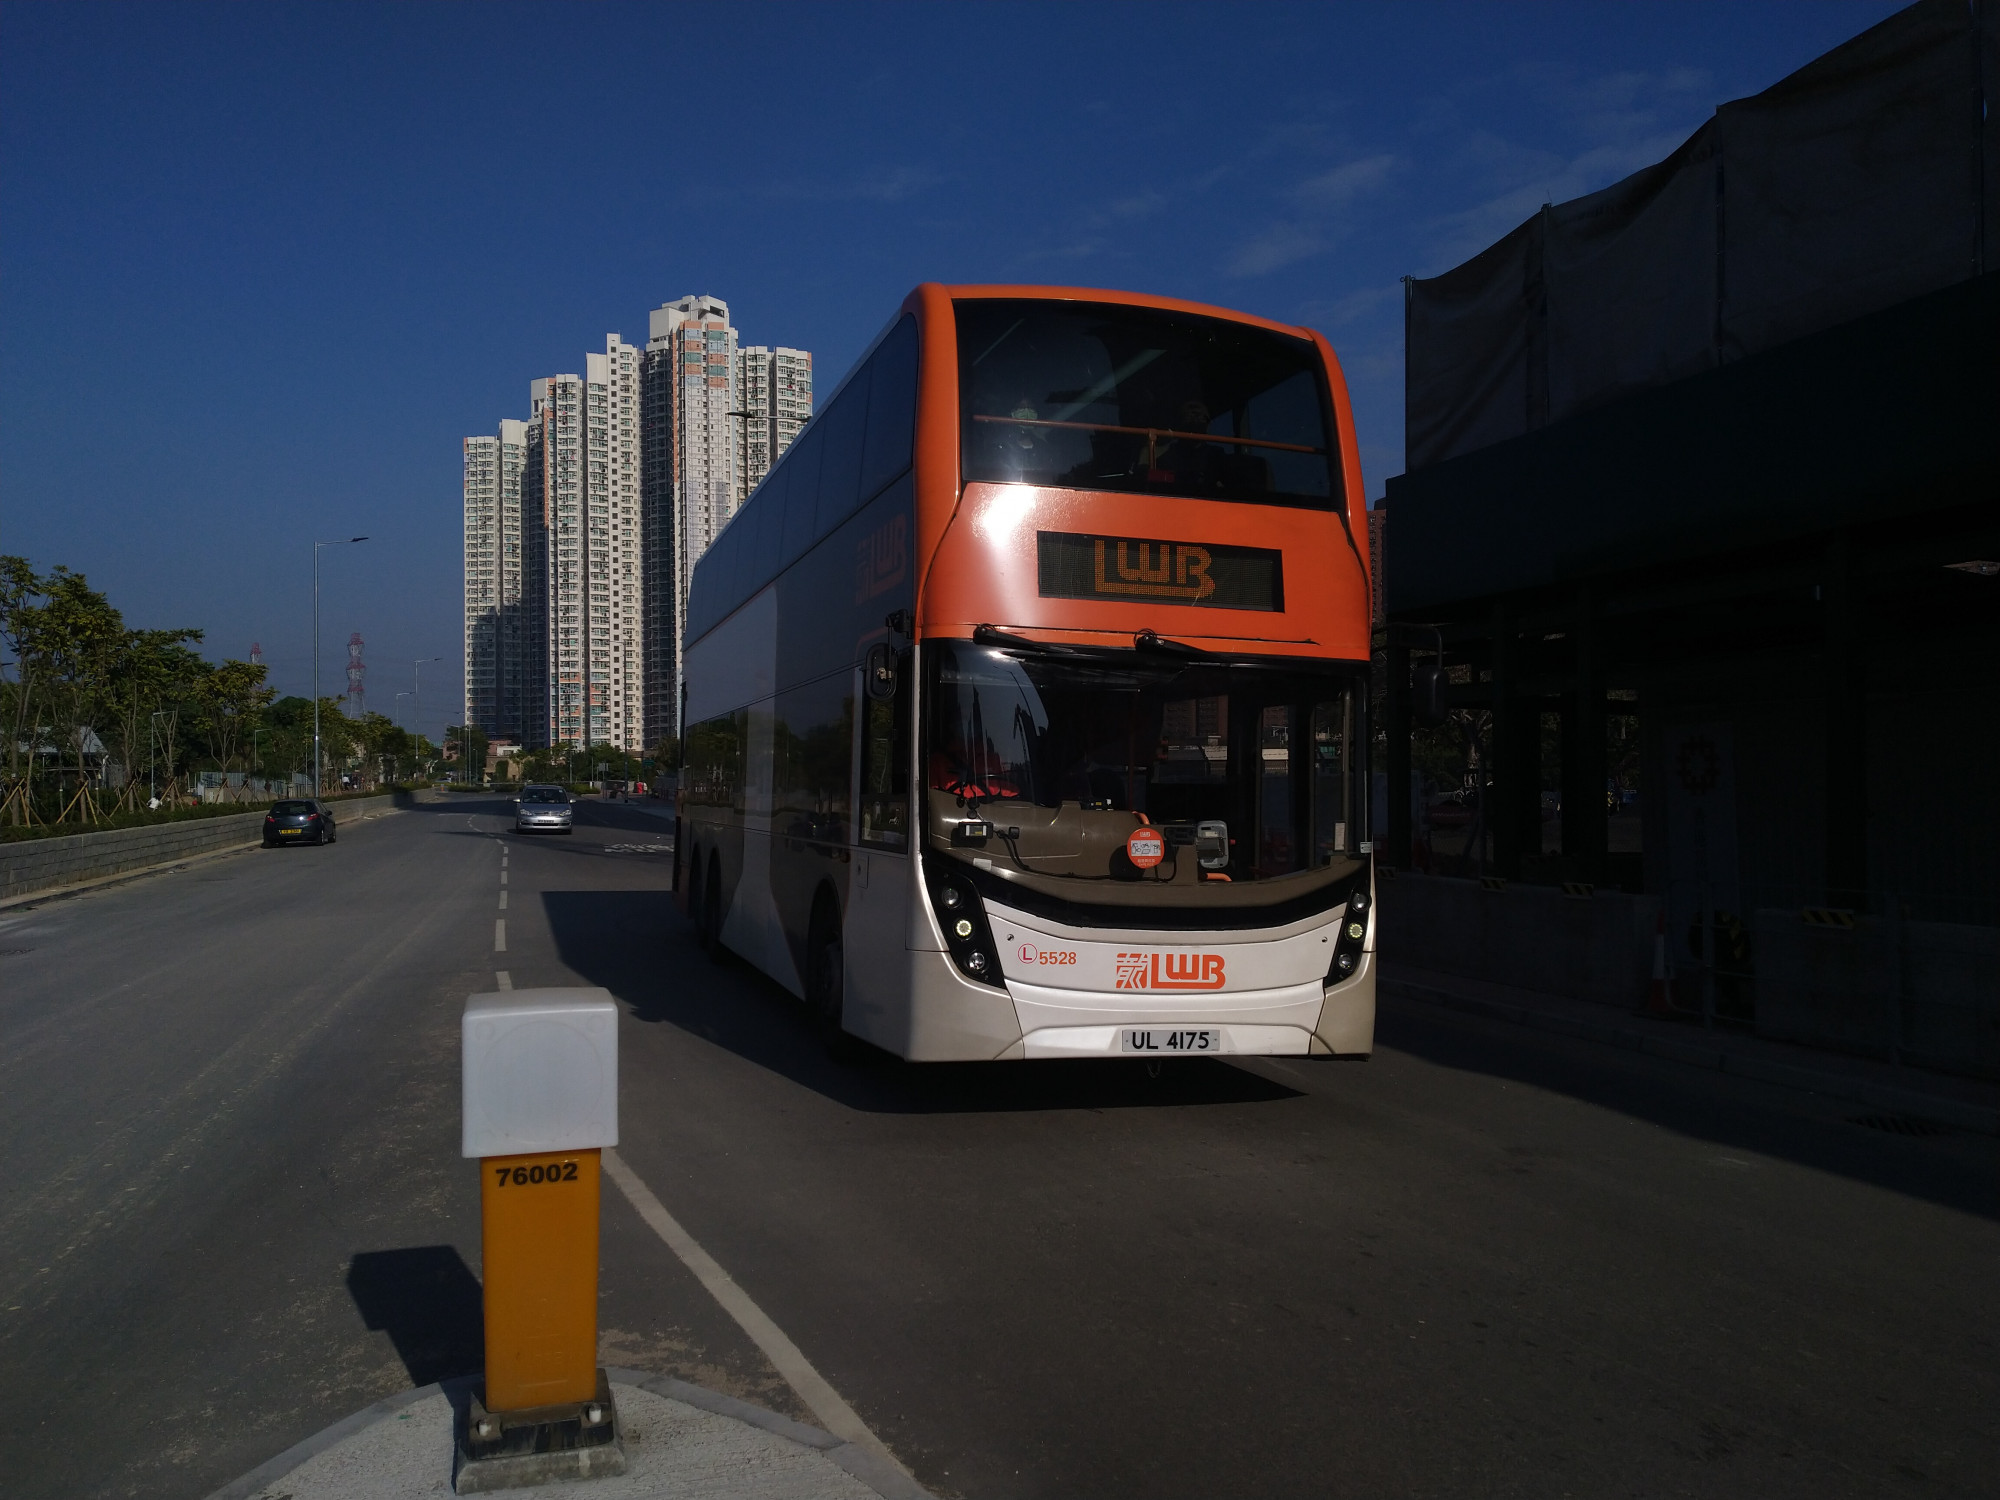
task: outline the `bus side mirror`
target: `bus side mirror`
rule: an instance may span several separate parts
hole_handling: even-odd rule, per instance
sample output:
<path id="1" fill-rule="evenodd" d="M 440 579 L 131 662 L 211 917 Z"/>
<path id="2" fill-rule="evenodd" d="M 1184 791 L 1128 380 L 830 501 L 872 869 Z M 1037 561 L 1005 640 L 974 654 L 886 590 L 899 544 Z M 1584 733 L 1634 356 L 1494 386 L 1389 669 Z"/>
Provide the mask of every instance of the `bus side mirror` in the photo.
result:
<path id="1" fill-rule="evenodd" d="M 879 643 L 868 648 L 864 663 L 864 688 L 868 698 L 877 701 L 886 701 L 895 698 L 897 684 L 896 660 L 892 647 L 886 643 Z"/>
<path id="2" fill-rule="evenodd" d="M 1411 717 L 1423 727 L 1437 727 L 1445 722 L 1447 715 L 1445 672 L 1441 666 L 1434 664 L 1421 664 L 1413 669 Z"/>

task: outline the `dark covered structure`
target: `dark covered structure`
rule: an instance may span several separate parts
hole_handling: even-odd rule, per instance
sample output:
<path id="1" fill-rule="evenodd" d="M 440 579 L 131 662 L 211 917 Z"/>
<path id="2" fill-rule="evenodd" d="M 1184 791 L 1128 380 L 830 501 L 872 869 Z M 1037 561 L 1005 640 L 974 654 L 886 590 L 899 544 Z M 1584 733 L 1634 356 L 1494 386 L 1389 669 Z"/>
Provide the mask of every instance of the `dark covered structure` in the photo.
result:
<path id="1" fill-rule="evenodd" d="M 1925 0 L 1754 98 L 1727 105 L 1670 160 L 1578 202 L 1551 206 L 1465 266 L 1408 288 L 1409 472 L 1387 486 L 1385 783 L 1376 849 L 1384 866 L 1465 879 L 1467 889 L 1505 902 L 1501 881 L 1564 889 L 1573 901 L 1629 893 L 1598 998 L 1640 1000 L 1660 958 L 1678 1005 L 1777 1034 L 1986 1074 L 2000 1072 L 2000 260 L 2000 127 L 1985 102 L 2000 69 L 1995 7 Z M 1479 898 L 1429 893 L 1410 959 L 1499 980 L 1493 946 L 1461 941 Z M 1412 670 L 1441 649 L 1463 778 L 1440 777 L 1437 733 L 1411 723 Z"/>

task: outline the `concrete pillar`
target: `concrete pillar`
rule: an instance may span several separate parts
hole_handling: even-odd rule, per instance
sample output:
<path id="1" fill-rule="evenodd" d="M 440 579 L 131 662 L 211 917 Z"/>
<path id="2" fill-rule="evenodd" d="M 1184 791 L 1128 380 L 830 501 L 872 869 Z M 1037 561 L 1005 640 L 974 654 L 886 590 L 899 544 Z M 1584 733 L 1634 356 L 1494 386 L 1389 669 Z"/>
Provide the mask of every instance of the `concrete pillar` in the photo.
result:
<path id="1" fill-rule="evenodd" d="M 1492 786 L 1485 790 L 1485 818 L 1493 840 L 1493 861 L 1487 873 L 1513 879 L 1519 875 L 1523 856 L 1528 850 L 1520 809 L 1524 786 L 1532 791 L 1536 775 L 1532 750 L 1538 731 L 1537 705 L 1518 696 L 1517 679 L 1519 656 L 1512 610 L 1504 598 L 1495 602 L 1491 627 L 1491 705 L 1493 718 L 1490 745 Z M 1524 741 L 1531 754 L 1523 757 Z"/>
<path id="2" fill-rule="evenodd" d="M 1385 767 L 1387 827 L 1373 831 L 1378 862 L 1403 870 L 1411 867 L 1412 828 L 1408 790 L 1411 770 L 1410 651 L 1402 632 L 1391 631 L 1386 654 L 1385 717 Z"/>
<path id="3" fill-rule="evenodd" d="M 1851 544 L 1846 532 L 1836 532 L 1827 545 L 1821 590 L 1824 626 L 1823 652 L 1825 901 L 1828 906 L 1865 909 L 1867 902 L 1866 688 Z"/>
<path id="4" fill-rule="evenodd" d="M 1569 634 L 1574 651 L 1574 679 L 1564 710 L 1562 823 L 1564 860 L 1584 879 L 1598 884 L 1606 878 L 1605 859 L 1607 844 L 1605 691 L 1592 590 L 1580 589 Z"/>

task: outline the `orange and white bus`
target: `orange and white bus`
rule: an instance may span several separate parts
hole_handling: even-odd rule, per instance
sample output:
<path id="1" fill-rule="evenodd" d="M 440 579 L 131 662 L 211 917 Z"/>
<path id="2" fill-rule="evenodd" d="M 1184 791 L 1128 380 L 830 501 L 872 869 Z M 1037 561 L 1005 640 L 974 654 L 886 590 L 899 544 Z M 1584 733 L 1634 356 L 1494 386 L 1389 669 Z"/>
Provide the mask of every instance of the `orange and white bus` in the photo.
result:
<path id="1" fill-rule="evenodd" d="M 1370 601 L 1365 504 L 1347 390 L 1331 347 L 1313 331 L 1178 300 L 1082 288 L 921 285 L 695 567 L 687 608 L 675 889 L 704 943 L 736 953 L 808 1003 L 836 1041 L 845 1032 L 912 1060 L 1265 1054 L 1366 1056 L 1374 1035 L 1373 908 L 1366 763 Z"/>

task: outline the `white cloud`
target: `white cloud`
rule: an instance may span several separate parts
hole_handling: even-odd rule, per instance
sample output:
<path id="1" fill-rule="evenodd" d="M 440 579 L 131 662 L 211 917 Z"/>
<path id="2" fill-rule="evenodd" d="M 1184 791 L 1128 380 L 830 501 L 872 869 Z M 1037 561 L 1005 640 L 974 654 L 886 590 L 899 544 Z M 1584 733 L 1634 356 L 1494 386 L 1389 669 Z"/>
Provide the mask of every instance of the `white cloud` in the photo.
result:
<path id="1" fill-rule="evenodd" d="M 891 203 L 903 201 L 947 181 L 946 175 L 926 167 L 898 166 L 879 168 L 848 179 L 795 180 L 774 184 L 767 190 L 770 196 L 803 201 L 862 201 Z"/>
<path id="2" fill-rule="evenodd" d="M 1337 298 L 1310 301 L 1300 306 L 1296 315 L 1298 321 L 1327 328 L 1340 328 L 1352 324 L 1386 303 L 1399 302 L 1402 296 L 1402 285 L 1398 282 L 1361 288 Z"/>
<path id="3" fill-rule="evenodd" d="M 1228 263 L 1227 274 L 1238 277 L 1262 275 L 1311 256 L 1326 248 L 1327 240 L 1317 229 L 1295 223 L 1280 222 L 1271 225 L 1239 246 Z"/>
<path id="4" fill-rule="evenodd" d="M 1393 154 L 1383 153 L 1358 159 L 1305 180 L 1293 190 L 1293 197 L 1302 203 L 1328 207 L 1342 207 L 1360 195 L 1380 187 L 1401 164 L 1401 158 Z"/>
<path id="5" fill-rule="evenodd" d="M 1357 199 L 1381 187 L 1402 164 L 1402 159 L 1391 153 L 1380 153 L 1355 159 L 1297 182 L 1285 195 L 1295 206 L 1290 217 L 1271 223 L 1237 246 L 1227 262 L 1226 273 L 1236 277 L 1260 276 L 1320 253 L 1345 236 L 1348 226 L 1330 220 Z"/>

